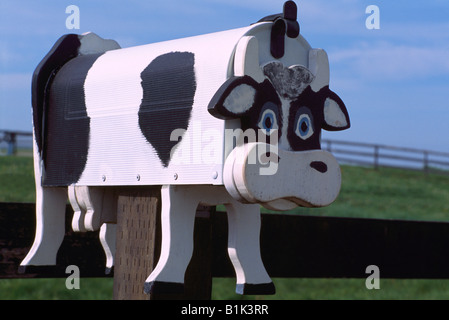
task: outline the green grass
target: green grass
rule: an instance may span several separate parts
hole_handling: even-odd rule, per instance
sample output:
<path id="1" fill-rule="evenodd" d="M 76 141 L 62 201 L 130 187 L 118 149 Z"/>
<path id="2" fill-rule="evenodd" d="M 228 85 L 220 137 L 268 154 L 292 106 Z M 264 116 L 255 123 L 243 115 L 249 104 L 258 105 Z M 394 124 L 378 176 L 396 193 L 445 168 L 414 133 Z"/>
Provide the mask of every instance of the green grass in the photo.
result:
<path id="1" fill-rule="evenodd" d="M 109 300 L 113 298 L 113 279 L 107 278 L 82 278 L 82 274 L 78 289 L 68 290 L 65 283 L 66 278 L 38 279 L 0 279 L 0 299 L 17 300 Z"/>
<path id="2" fill-rule="evenodd" d="M 0 202 L 34 202 L 35 200 L 34 175 L 33 166 L 33 157 L 0 156 Z"/>
<path id="3" fill-rule="evenodd" d="M 342 185 L 340 194 L 336 201 L 328 207 L 320 208 L 298 208 L 290 212 L 296 214 L 349 217 L 393 219 L 409 219 L 420 220 L 449 221 L 449 176 L 432 174 L 426 174 L 422 172 L 387 168 L 378 169 L 349 166 L 342 166 Z"/>
<path id="4" fill-rule="evenodd" d="M 315 209 L 299 208 L 287 213 L 292 214 L 370 218 L 449 221 L 449 177 L 403 170 L 382 168 L 378 170 L 369 168 L 342 166 L 342 188 L 338 198 L 330 207 Z M 213 299 L 421 299 L 449 299 L 449 280 L 434 280 L 380 279 L 380 290 L 368 290 L 365 286 L 365 279 L 273 279 L 278 294 L 271 296 L 242 296 L 235 294 L 235 278 L 214 278 L 213 283 Z M 65 286 L 65 279 L 26 279 L 0 280 L 0 299 L 112 299 L 113 280 L 84 278 L 81 274 L 80 290 L 68 290 Z M 0 157 L 0 202 L 34 202 L 34 181 L 31 157 Z"/>
<path id="5" fill-rule="evenodd" d="M 235 287 L 235 280 L 230 278 L 215 278 L 213 281 L 213 299 L 242 300 L 329 300 L 380 300 L 384 299 L 393 300 L 436 300 L 449 299 L 449 281 L 421 279 L 380 279 L 380 289 L 376 289 L 368 290 L 365 285 L 365 279 L 316 279 L 312 278 L 294 279 L 276 278 L 272 279 L 276 287 L 276 294 L 272 296 L 243 296 L 235 294 L 233 291 Z"/>

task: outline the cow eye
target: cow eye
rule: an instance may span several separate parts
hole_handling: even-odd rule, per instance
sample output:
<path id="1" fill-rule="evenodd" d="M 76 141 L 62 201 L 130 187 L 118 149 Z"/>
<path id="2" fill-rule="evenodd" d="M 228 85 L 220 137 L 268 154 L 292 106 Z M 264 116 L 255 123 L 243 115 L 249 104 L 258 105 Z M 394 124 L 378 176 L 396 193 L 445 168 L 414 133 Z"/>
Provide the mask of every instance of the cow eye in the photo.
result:
<path id="1" fill-rule="evenodd" d="M 296 135 L 300 137 L 301 139 L 305 140 L 312 136 L 314 132 L 312 123 L 311 118 L 308 114 L 301 114 L 298 118 L 296 125 L 295 131 Z"/>
<path id="2" fill-rule="evenodd" d="M 276 130 L 278 129 L 278 125 L 276 113 L 272 110 L 270 109 L 266 109 L 261 115 L 258 125 L 260 129 L 264 130 L 264 134 L 270 135 L 273 131 L 271 130 Z"/>

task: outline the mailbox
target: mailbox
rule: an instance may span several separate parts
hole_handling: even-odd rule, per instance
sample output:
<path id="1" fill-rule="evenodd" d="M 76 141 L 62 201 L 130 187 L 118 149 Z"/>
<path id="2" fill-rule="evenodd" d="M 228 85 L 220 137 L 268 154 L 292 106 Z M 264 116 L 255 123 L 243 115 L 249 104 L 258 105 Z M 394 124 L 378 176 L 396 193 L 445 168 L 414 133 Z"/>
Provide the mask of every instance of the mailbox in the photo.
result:
<path id="1" fill-rule="evenodd" d="M 145 283 L 147 292 L 182 290 L 183 276 L 191 255 L 194 212 L 199 203 L 208 205 L 225 204 L 228 210 L 230 235 L 229 253 L 237 273 L 237 291 L 241 293 L 273 293 L 274 288 L 263 266 L 259 251 L 260 205 L 276 210 L 289 210 L 299 206 L 319 207 L 331 204 L 339 193 L 341 181 L 339 165 L 333 156 L 320 148 L 321 130 L 344 130 L 350 126 L 347 110 L 339 96 L 329 89 L 329 65 L 327 55 L 323 49 L 315 49 L 301 36 L 295 3 L 287 0 L 282 14 L 269 16 L 247 27 L 204 35 L 122 49 L 114 40 L 105 40 L 92 33 L 77 35 L 72 34 L 61 37 L 36 69 L 33 78 L 33 115 L 35 146 L 34 150 L 37 196 L 38 237 L 22 265 L 55 265 L 55 251 L 62 240 L 59 215 L 68 196 L 75 212 L 72 226 L 79 231 L 98 229 L 106 221 L 114 220 L 111 192 L 112 187 L 162 185 L 162 249 L 160 262 Z"/>

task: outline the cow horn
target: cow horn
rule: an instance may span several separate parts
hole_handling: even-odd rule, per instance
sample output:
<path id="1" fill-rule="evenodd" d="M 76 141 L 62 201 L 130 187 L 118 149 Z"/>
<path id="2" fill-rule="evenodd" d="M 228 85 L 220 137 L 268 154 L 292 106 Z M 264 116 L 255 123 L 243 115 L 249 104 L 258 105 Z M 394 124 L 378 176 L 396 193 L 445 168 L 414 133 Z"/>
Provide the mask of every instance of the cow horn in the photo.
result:
<path id="1" fill-rule="evenodd" d="M 310 85 L 313 91 L 317 92 L 322 88 L 329 85 L 329 63 L 327 54 L 324 50 L 320 49 L 311 49 L 309 52 L 309 57 L 308 62 L 309 64 L 308 69 L 314 74 L 315 78 L 313 82 Z"/>
<path id="2" fill-rule="evenodd" d="M 264 75 L 261 69 L 259 62 L 259 49 L 258 40 L 253 36 L 243 36 L 239 41 L 236 48 L 234 59 L 234 76 L 240 76 L 249 75 L 255 80 L 260 83 L 264 81 Z"/>

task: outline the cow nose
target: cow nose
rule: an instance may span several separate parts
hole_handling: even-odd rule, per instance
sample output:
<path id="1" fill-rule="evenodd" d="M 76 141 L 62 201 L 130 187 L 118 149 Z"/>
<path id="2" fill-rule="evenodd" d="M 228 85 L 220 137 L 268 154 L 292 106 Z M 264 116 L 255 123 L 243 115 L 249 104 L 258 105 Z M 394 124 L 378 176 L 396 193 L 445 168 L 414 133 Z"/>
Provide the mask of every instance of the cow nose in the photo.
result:
<path id="1" fill-rule="evenodd" d="M 311 167 L 316 170 L 322 173 L 328 172 L 327 171 L 327 166 L 324 162 L 320 161 L 314 161 L 310 163 L 310 167 Z"/>

